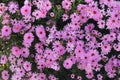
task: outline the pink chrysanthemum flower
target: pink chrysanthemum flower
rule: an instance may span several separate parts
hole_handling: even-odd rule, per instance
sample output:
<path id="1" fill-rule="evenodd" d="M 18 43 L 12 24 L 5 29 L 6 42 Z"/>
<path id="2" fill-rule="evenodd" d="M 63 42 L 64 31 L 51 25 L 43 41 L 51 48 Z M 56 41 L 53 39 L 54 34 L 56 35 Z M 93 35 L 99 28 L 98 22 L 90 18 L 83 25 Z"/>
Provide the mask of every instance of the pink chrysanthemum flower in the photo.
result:
<path id="1" fill-rule="evenodd" d="M 2 70 L 2 76 L 1 76 L 3 80 L 8 80 L 9 79 L 9 75 L 8 71 L 4 70 L 3 72 Z"/>
<path id="2" fill-rule="evenodd" d="M 45 4 L 45 8 L 48 12 L 52 7 L 52 5 L 50 1 L 48 0 L 46 2 L 45 0 L 44 6 Z"/>
<path id="3" fill-rule="evenodd" d="M 63 0 L 62 3 L 62 7 L 67 10 L 71 8 L 71 2 L 67 0 Z"/>
<path id="4" fill-rule="evenodd" d="M 35 30 L 36 32 L 36 34 L 41 41 L 44 41 L 46 38 L 46 33 L 44 28 L 43 25 L 38 26 Z"/>
<path id="5" fill-rule="evenodd" d="M 21 54 L 21 49 L 16 46 L 13 46 L 11 50 L 13 55 L 17 57 L 19 57 Z"/>
<path id="6" fill-rule="evenodd" d="M 11 32 L 12 32 L 10 27 L 8 26 L 4 26 L 1 30 L 2 32 L 2 36 L 6 36 L 4 37 L 10 36 Z"/>
<path id="7" fill-rule="evenodd" d="M 29 43 L 33 42 L 34 38 L 34 35 L 31 33 L 26 33 L 24 36 L 24 41 L 28 43 Z"/>
<path id="8" fill-rule="evenodd" d="M 2 55 L 0 59 L 0 63 L 2 64 L 6 64 L 7 62 L 7 56 L 6 55 Z"/>
<path id="9" fill-rule="evenodd" d="M 12 1 L 7 5 L 9 6 L 8 9 L 10 13 L 14 14 L 18 9 L 18 4 L 16 2 L 12 2 Z"/>
<path id="10" fill-rule="evenodd" d="M 31 14 L 31 7 L 26 5 L 24 5 L 21 9 L 21 13 L 23 16 L 27 16 Z"/>
<path id="11" fill-rule="evenodd" d="M 70 59 L 66 59 L 63 64 L 63 66 L 67 69 L 71 69 L 73 64 L 73 63 Z"/>
<path id="12" fill-rule="evenodd" d="M 14 24 L 12 29 L 14 33 L 16 33 L 20 32 L 20 31 L 22 27 L 21 25 L 17 23 L 18 24 Z"/>
<path id="13" fill-rule="evenodd" d="M 26 71 L 30 71 L 32 66 L 30 62 L 26 61 L 23 63 L 23 67 Z"/>
<path id="14" fill-rule="evenodd" d="M 21 55 L 26 58 L 28 57 L 30 53 L 28 48 L 22 48 L 22 54 Z"/>

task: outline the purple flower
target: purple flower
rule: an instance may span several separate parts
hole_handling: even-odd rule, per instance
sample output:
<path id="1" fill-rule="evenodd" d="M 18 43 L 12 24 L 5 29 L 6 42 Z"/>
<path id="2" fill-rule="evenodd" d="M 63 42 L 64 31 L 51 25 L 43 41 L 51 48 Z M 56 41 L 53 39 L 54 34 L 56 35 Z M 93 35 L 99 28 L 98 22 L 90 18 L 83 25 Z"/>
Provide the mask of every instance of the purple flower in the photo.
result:
<path id="1" fill-rule="evenodd" d="M 66 59 L 63 64 L 64 68 L 69 69 L 71 69 L 73 64 L 73 63 L 70 59 Z"/>
<path id="2" fill-rule="evenodd" d="M 39 53 L 43 53 L 43 47 L 42 43 L 36 43 L 35 46 L 35 50 Z"/>
<path id="3" fill-rule="evenodd" d="M 15 2 L 11 2 L 13 1 L 9 2 L 8 7 L 9 5 L 8 9 L 10 13 L 14 14 L 18 9 L 18 4 Z"/>
<path id="4" fill-rule="evenodd" d="M 2 55 L 0 59 L 0 63 L 2 64 L 6 64 L 7 62 L 7 56 L 6 55 Z"/>
<path id="5" fill-rule="evenodd" d="M 27 5 L 24 5 L 21 9 L 21 13 L 23 16 L 27 16 L 31 14 L 31 7 Z"/>
<path id="6" fill-rule="evenodd" d="M 52 7 L 52 5 L 50 1 L 48 0 L 46 2 L 45 0 L 44 6 L 45 4 L 45 8 L 48 12 Z"/>
<path id="7" fill-rule="evenodd" d="M 23 63 L 23 68 L 27 71 L 31 71 L 32 65 L 30 62 L 26 61 Z"/>
<path id="8" fill-rule="evenodd" d="M 67 14 L 63 14 L 62 16 L 62 20 L 65 21 L 67 20 L 69 16 Z"/>
<path id="9" fill-rule="evenodd" d="M 36 32 L 36 34 L 40 40 L 40 41 L 44 41 L 46 38 L 46 33 L 44 28 L 43 25 L 38 26 L 35 30 Z"/>
<path id="10" fill-rule="evenodd" d="M 40 73 L 38 76 L 39 79 L 42 80 L 47 80 L 46 77 L 47 76 L 43 73 Z"/>
<path id="11" fill-rule="evenodd" d="M 13 25 L 13 29 L 12 29 L 14 33 L 16 33 L 20 32 L 20 31 L 22 27 L 18 22 L 17 24 L 15 24 Z"/>
<path id="12" fill-rule="evenodd" d="M 17 57 L 19 57 L 21 54 L 21 49 L 16 46 L 13 46 L 11 50 L 13 55 Z"/>
<path id="13" fill-rule="evenodd" d="M 4 26 L 3 28 L 2 26 L 1 32 L 2 30 L 2 35 L 3 37 L 6 36 L 4 37 L 10 36 L 10 35 L 12 32 L 10 27 L 8 26 Z"/>
<path id="14" fill-rule="evenodd" d="M 30 52 L 28 48 L 22 48 L 22 54 L 21 55 L 26 58 L 29 56 Z"/>
<path id="15" fill-rule="evenodd" d="M 67 10 L 69 10 L 71 7 L 71 2 L 67 0 L 63 0 L 62 3 L 62 7 Z"/>
<path id="16" fill-rule="evenodd" d="M 8 80 L 9 78 L 9 74 L 7 70 L 4 70 L 4 72 L 3 70 L 1 74 L 3 75 L 1 76 L 3 80 Z"/>
<path id="17" fill-rule="evenodd" d="M 33 42 L 34 38 L 34 35 L 31 33 L 26 33 L 24 36 L 24 42 L 29 43 Z"/>
<path id="18" fill-rule="evenodd" d="M 20 75 L 18 76 L 23 77 L 25 74 L 25 70 L 22 68 L 16 68 L 16 75 Z"/>
<path id="19" fill-rule="evenodd" d="M 23 58 L 19 58 L 17 61 L 17 65 L 19 66 L 23 66 L 22 65 L 24 61 Z"/>

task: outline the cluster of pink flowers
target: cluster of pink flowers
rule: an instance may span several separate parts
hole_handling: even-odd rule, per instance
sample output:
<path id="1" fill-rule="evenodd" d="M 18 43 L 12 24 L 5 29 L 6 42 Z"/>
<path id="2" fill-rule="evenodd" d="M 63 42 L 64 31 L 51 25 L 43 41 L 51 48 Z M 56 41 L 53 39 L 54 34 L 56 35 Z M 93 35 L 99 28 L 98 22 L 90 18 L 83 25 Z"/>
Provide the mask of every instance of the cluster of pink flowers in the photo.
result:
<path id="1" fill-rule="evenodd" d="M 63 68 L 67 70 L 71 70 L 75 64 L 78 71 L 85 71 L 85 77 L 89 80 L 89 79 L 96 80 L 106 80 L 104 77 L 106 76 L 113 79 L 120 80 L 120 53 L 119 55 L 120 49 L 120 29 L 119 31 L 120 25 L 120 2 L 112 0 L 101 0 L 97 1 L 89 0 L 85 0 L 85 4 L 79 3 L 81 4 L 76 5 L 76 12 L 70 13 L 74 3 L 75 5 L 75 0 L 63 0 L 59 6 L 61 5 L 62 9 L 65 11 L 60 18 L 61 18 L 62 22 L 67 22 L 67 24 L 63 26 L 63 29 L 59 30 L 57 23 L 54 18 L 55 14 L 53 9 L 54 5 L 50 0 L 33 0 L 31 3 L 29 0 L 24 0 L 24 4 L 21 8 L 17 2 L 10 1 L 7 6 L 5 3 L 0 3 L 0 17 L 3 19 L 1 23 L 2 27 L 0 33 L 0 40 L 4 40 L 9 42 L 14 35 L 22 36 L 21 45 L 14 44 L 13 42 L 9 56 L 4 53 L 0 56 L 0 64 L 5 65 L 9 63 L 9 69 L 5 69 L 1 71 L 0 75 L 3 80 L 57 80 L 61 80 L 56 76 L 52 74 L 45 74 L 44 71 L 46 69 L 51 69 L 57 72 Z M 71 80 L 75 79 L 76 80 L 83 80 L 84 77 L 75 73 L 73 73 L 69 76 Z M 39 24 L 35 25 L 34 23 L 38 20 L 43 20 L 49 16 L 49 20 L 44 23 L 46 24 Z M 17 15 L 13 19 L 12 15 Z M 105 76 L 102 72 L 106 73 Z"/>

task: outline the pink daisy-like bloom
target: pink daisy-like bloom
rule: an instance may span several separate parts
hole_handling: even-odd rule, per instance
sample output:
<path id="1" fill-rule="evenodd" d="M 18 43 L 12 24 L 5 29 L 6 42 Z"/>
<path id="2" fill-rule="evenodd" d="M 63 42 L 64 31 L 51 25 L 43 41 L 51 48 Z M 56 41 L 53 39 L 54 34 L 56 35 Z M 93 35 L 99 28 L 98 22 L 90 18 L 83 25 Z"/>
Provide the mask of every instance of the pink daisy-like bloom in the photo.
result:
<path id="1" fill-rule="evenodd" d="M 21 25 L 17 23 L 18 24 L 14 24 L 12 29 L 14 33 L 16 33 L 20 32 L 20 31 L 22 27 Z"/>
<path id="2" fill-rule="evenodd" d="M 62 20 L 65 21 L 67 20 L 69 16 L 67 14 L 63 14 L 62 16 Z"/>
<path id="3" fill-rule="evenodd" d="M 16 46 L 13 46 L 11 50 L 13 55 L 17 57 L 19 57 L 21 54 L 21 49 Z"/>
<path id="4" fill-rule="evenodd" d="M 26 61 L 23 63 L 23 67 L 26 71 L 30 71 L 32 66 L 30 62 Z"/>
<path id="5" fill-rule="evenodd" d="M 63 64 L 64 68 L 69 69 L 71 69 L 73 64 L 73 63 L 70 59 L 66 59 Z"/>
<path id="6" fill-rule="evenodd" d="M 25 74 L 25 70 L 22 68 L 16 68 L 16 75 L 20 75 L 18 76 L 23 77 Z"/>
<path id="7" fill-rule="evenodd" d="M 120 43 L 116 44 L 113 45 L 114 50 L 119 51 L 120 51 Z"/>
<path id="8" fill-rule="evenodd" d="M 28 57 L 30 53 L 28 48 L 22 48 L 22 54 L 21 55 L 26 58 Z"/>
<path id="9" fill-rule="evenodd" d="M 4 70 L 4 72 L 3 70 L 1 74 L 3 75 L 1 76 L 3 80 L 8 80 L 9 79 L 9 75 L 8 71 Z"/>
<path id="10" fill-rule="evenodd" d="M 76 13 L 74 13 L 70 15 L 71 21 L 74 22 L 78 22 L 80 19 L 79 15 Z"/>
<path id="11" fill-rule="evenodd" d="M 14 55 L 10 54 L 8 58 L 9 62 L 11 63 L 15 63 L 16 59 Z"/>
<path id="12" fill-rule="evenodd" d="M 36 43 L 35 46 L 35 50 L 39 53 L 43 53 L 43 49 L 42 51 L 43 47 L 42 43 Z"/>
<path id="13" fill-rule="evenodd" d="M 23 58 L 19 58 L 17 61 L 17 65 L 19 66 L 23 66 L 22 65 L 24 61 Z"/>
<path id="14" fill-rule="evenodd" d="M 110 42 L 114 42 L 112 41 L 116 40 L 116 34 L 114 33 L 110 33 L 108 37 L 108 39 Z"/>
<path id="15" fill-rule="evenodd" d="M 59 71 L 60 69 L 60 65 L 56 62 L 54 62 L 51 66 L 51 68 L 55 70 L 55 71 Z"/>
<path id="16" fill-rule="evenodd" d="M 32 14 L 35 18 L 36 20 L 40 18 L 41 17 L 40 12 L 40 10 L 35 10 Z"/>
<path id="17" fill-rule="evenodd" d="M 24 36 L 24 41 L 28 43 L 29 43 L 33 42 L 34 38 L 34 35 L 31 33 L 26 33 Z"/>
<path id="18" fill-rule="evenodd" d="M 77 9 L 79 11 L 84 11 L 85 10 L 87 6 L 83 4 L 78 4 Z"/>
<path id="19" fill-rule="evenodd" d="M 87 73 L 86 77 L 89 79 L 93 78 L 94 76 L 93 72 L 88 72 L 90 73 Z"/>
<path id="20" fill-rule="evenodd" d="M 63 55 L 64 54 L 66 50 L 65 51 L 65 47 L 61 46 L 59 48 L 59 55 Z"/>
<path id="21" fill-rule="evenodd" d="M 101 20 L 99 21 L 98 22 L 98 27 L 101 29 L 105 28 L 105 21 Z"/>
<path id="22" fill-rule="evenodd" d="M 76 47 L 75 52 L 74 52 L 76 56 L 77 60 L 83 59 L 84 57 L 84 53 L 85 55 L 84 49 L 80 47 Z"/>
<path id="23" fill-rule="evenodd" d="M 2 31 L 2 36 L 6 36 L 4 37 L 10 36 L 10 35 L 12 32 L 10 27 L 8 26 L 4 26 L 3 28 L 2 26 L 1 33 Z"/>
<path id="24" fill-rule="evenodd" d="M 18 4 L 16 2 L 12 2 L 12 0 L 8 5 L 9 7 L 8 8 L 9 12 L 13 14 L 17 11 L 18 7 Z"/>
<path id="25" fill-rule="evenodd" d="M 111 51 L 111 47 L 112 48 L 110 44 L 105 44 L 107 45 L 102 45 L 102 47 L 101 48 L 103 53 L 107 54 Z"/>
<path id="26" fill-rule="evenodd" d="M 41 18 L 46 18 L 47 12 L 47 11 L 43 9 L 44 10 L 40 10 L 40 14 L 39 12 Z"/>
<path id="27" fill-rule="evenodd" d="M 44 6 L 45 4 L 45 8 L 48 12 L 52 7 L 52 5 L 50 1 L 48 0 L 46 2 L 45 0 Z"/>
<path id="28" fill-rule="evenodd" d="M 3 25 L 7 24 L 8 25 L 10 21 L 10 16 L 7 12 L 3 17 L 2 25 L 3 23 Z"/>
<path id="29" fill-rule="evenodd" d="M 117 19 L 115 18 L 110 17 L 107 21 L 106 26 L 107 24 L 107 29 L 115 29 L 118 25 L 119 24 Z"/>
<path id="30" fill-rule="evenodd" d="M 27 16 L 31 14 L 31 7 L 27 5 L 24 5 L 21 9 L 21 13 L 23 16 Z"/>
<path id="31" fill-rule="evenodd" d="M 6 55 L 2 55 L 0 59 L 0 63 L 2 64 L 6 64 L 7 63 L 7 59 Z"/>
<path id="32" fill-rule="evenodd" d="M 98 74 L 97 77 L 98 80 L 102 80 L 103 76 L 100 74 Z"/>
<path id="33" fill-rule="evenodd" d="M 38 26 L 35 30 L 36 32 L 36 34 L 41 41 L 44 41 L 46 38 L 46 33 L 44 28 L 43 25 Z"/>
<path id="34" fill-rule="evenodd" d="M 88 17 L 85 15 L 87 14 L 80 14 L 80 19 L 81 21 L 79 22 L 84 23 L 88 20 Z"/>
<path id="35" fill-rule="evenodd" d="M 67 0 L 63 0 L 62 2 L 62 6 L 63 8 L 68 10 L 68 8 L 69 10 L 71 6 L 71 2 Z"/>
<path id="36" fill-rule="evenodd" d="M 38 75 L 38 79 L 43 80 L 47 80 L 46 77 L 47 76 L 43 73 L 41 73 Z"/>
<path id="37" fill-rule="evenodd" d="M 90 12 L 90 13 L 89 17 L 92 18 L 97 21 L 100 20 L 101 20 L 102 16 L 102 15 L 99 9 L 97 8 L 92 8 Z"/>

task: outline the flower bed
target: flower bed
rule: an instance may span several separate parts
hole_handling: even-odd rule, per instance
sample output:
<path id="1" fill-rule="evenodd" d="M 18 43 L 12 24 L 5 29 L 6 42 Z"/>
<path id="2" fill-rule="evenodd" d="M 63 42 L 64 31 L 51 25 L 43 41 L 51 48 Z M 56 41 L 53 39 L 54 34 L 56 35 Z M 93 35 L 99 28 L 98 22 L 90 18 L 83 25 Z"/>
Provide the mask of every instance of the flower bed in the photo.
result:
<path id="1" fill-rule="evenodd" d="M 38 0 L 3 0 L 0 4 L 0 79 L 5 80 L 120 80 L 120 5 L 120 1 L 108 0 L 100 0 L 96 1 L 92 0 Z"/>

